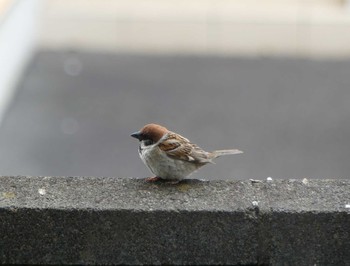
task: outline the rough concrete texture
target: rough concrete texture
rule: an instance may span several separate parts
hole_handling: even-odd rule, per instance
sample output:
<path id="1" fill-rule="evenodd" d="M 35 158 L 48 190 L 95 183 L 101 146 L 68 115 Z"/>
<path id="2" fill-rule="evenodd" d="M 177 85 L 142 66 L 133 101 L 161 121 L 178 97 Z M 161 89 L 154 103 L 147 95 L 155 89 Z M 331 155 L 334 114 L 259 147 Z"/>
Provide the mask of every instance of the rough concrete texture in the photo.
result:
<path id="1" fill-rule="evenodd" d="M 187 180 L 176 185 L 162 182 L 158 183 L 147 183 L 141 179 L 100 177 L 11 177 L 0 177 L 0 263 L 5 264 L 11 263 L 100 264 L 201 264 L 264 265 L 350 265 L 350 180 L 279 180 L 255 182 L 249 181 L 211 181 Z"/>

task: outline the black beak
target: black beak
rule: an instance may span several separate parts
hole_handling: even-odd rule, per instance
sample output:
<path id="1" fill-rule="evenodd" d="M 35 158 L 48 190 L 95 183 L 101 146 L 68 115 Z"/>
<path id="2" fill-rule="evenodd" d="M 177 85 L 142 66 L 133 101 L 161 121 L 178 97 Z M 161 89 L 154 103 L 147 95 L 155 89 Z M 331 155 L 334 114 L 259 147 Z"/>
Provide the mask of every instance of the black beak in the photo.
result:
<path id="1" fill-rule="evenodd" d="M 139 132 L 135 132 L 131 134 L 131 136 L 139 140 L 141 140 L 141 133 Z"/>

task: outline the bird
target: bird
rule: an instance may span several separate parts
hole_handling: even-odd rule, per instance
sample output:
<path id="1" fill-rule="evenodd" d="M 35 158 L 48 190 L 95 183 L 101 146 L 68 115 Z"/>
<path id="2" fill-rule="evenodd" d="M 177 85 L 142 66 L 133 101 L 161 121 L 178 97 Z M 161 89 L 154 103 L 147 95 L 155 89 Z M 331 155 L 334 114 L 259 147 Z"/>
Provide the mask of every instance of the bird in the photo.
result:
<path id="1" fill-rule="evenodd" d="M 188 139 L 174 132 L 170 131 L 165 127 L 157 124 L 152 123 L 144 126 L 138 131 L 131 134 L 130 136 L 139 140 L 139 145 L 138 152 L 140 157 L 143 162 L 155 176 L 153 177 L 146 178 L 146 181 L 153 182 L 160 180 L 164 180 L 171 181 L 176 183 L 182 180 L 200 168 L 207 164 L 212 163 L 215 158 L 225 155 L 230 155 L 244 153 L 240 150 L 236 149 L 217 150 L 210 152 L 205 151 L 195 144 L 191 143 Z"/>

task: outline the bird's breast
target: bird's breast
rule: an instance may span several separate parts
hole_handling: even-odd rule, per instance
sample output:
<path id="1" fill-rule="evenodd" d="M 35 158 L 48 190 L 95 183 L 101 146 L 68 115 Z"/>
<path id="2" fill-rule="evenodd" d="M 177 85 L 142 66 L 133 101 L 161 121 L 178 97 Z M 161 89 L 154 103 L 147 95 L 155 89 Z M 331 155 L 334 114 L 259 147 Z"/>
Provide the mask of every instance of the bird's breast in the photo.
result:
<path id="1" fill-rule="evenodd" d="M 170 157 L 163 151 L 156 146 L 148 147 L 141 147 L 139 150 L 140 156 L 142 160 L 155 175 L 161 177 L 165 179 L 175 179 L 177 180 L 182 179 L 190 174 L 199 168 L 200 166 L 196 164 L 182 160 L 175 159 Z"/>

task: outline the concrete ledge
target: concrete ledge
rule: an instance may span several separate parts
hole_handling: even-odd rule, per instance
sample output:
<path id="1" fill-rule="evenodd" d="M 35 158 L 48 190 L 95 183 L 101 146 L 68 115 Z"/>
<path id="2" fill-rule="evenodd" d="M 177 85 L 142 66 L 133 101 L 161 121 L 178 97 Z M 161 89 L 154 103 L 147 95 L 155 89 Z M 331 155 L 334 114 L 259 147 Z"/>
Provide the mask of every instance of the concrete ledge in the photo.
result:
<path id="1" fill-rule="evenodd" d="M 0 263 L 63 264 L 197 264 L 268 265 L 350 265 L 350 180 L 275 180 L 271 182 L 231 181 L 210 181 L 188 180 L 176 185 L 171 185 L 166 183 L 150 184 L 138 179 L 98 177 L 0 177 Z"/>

